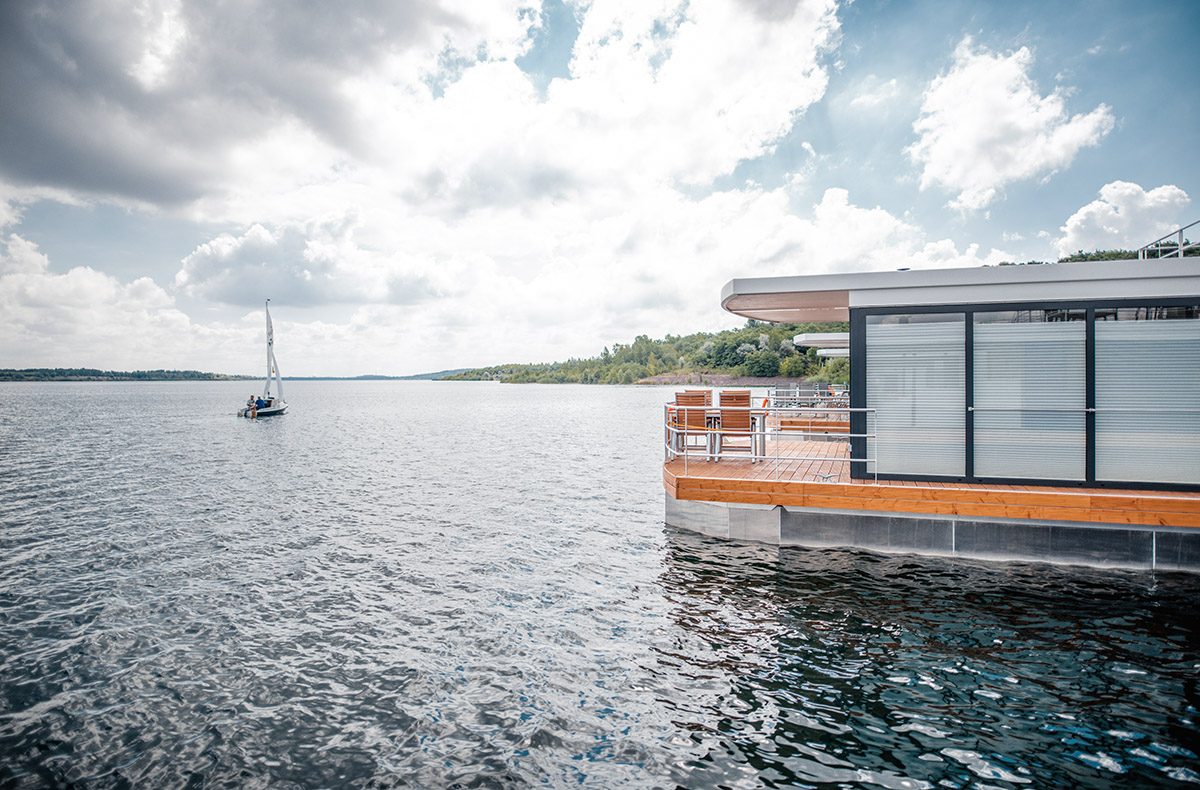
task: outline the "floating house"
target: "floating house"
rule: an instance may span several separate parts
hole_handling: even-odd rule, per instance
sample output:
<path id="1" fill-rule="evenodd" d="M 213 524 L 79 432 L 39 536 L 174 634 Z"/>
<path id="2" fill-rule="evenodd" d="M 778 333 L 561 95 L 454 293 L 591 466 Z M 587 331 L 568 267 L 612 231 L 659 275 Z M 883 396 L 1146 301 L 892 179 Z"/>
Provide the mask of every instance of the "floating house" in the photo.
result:
<path id="1" fill-rule="evenodd" d="M 668 407 L 664 472 L 667 523 L 715 535 L 789 545 L 858 547 L 892 552 L 1200 571 L 1200 258 L 1172 258 L 743 279 L 729 281 L 721 296 L 722 307 L 737 315 L 771 322 L 849 321 L 849 404 L 836 410 L 814 400 L 810 411 L 761 403 L 750 459 L 688 449 L 675 438 L 678 412 Z M 722 431 L 715 410 L 707 430 Z M 845 421 L 840 433 L 827 430 L 839 418 Z"/>

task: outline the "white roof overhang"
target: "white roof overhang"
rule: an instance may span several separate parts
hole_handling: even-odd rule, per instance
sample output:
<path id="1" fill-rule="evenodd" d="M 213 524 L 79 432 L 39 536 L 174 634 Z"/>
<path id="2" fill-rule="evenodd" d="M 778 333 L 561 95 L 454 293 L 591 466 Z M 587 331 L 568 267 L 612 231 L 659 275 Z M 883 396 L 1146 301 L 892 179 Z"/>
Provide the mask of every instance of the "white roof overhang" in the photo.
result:
<path id="1" fill-rule="evenodd" d="M 825 333 L 802 333 L 794 336 L 793 344 L 798 347 L 825 349 L 836 348 L 848 348 L 850 344 L 849 332 L 829 332 Z"/>
<path id="2" fill-rule="evenodd" d="M 1138 298 L 1200 297 L 1200 258 L 1170 258 L 1166 259 L 1107 261 L 1051 264 L 734 279 L 722 288 L 721 307 L 740 316 L 773 322 L 848 321 L 850 308 L 883 307 L 914 307 L 962 304 L 990 304 Z"/>

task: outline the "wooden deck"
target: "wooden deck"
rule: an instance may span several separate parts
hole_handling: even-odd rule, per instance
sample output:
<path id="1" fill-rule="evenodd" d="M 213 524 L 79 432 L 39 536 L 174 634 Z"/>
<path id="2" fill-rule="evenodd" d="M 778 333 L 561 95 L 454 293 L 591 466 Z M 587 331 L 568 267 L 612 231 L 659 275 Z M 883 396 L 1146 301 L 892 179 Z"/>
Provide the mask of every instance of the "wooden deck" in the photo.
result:
<path id="1" fill-rule="evenodd" d="M 717 502 L 781 505 L 796 507 L 949 515 L 983 518 L 999 517 L 1052 521 L 1183 527 L 1200 527 L 1200 493 L 1068 487 L 896 481 L 873 482 L 850 480 L 847 445 L 840 441 L 780 442 L 779 455 L 812 457 L 804 461 L 725 459 L 718 462 L 690 460 L 676 459 L 663 464 L 664 487 L 675 499 Z"/>

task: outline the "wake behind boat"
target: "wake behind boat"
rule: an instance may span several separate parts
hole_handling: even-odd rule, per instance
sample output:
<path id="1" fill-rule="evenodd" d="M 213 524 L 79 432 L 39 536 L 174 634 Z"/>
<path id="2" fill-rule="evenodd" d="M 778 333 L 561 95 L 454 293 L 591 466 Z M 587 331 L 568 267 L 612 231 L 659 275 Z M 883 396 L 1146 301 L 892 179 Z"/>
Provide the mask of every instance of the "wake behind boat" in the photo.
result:
<path id="1" fill-rule="evenodd" d="M 273 349 L 273 332 L 268 299 L 266 303 L 267 357 L 267 366 L 263 392 L 261 396 L 252 395 L 248 400 L 245 406 L 237 412 L 239 417 L 253 418 L 280 415 L 285 412 L 287 405 L 283 398 L 282 383 Z M 271 396 L 271 382 L 274 376 L 277 396 Z"/>

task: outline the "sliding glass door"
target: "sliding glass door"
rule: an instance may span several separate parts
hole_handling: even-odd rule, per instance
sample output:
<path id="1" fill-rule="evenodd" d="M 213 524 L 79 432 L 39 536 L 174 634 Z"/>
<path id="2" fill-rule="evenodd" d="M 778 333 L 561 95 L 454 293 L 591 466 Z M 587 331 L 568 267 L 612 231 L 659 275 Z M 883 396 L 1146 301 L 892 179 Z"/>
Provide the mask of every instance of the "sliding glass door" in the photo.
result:
<path id="1" fill-rule="evenodd" d="M 947 475 L 964 475 L 965 383 L 964 360 L 965 321 L 963 313 L 936 313 L 932 314 L 868 316 L 866 324 L 866 407 L 876 409 L 877 439 L 868 443 L 868 457 L 877 458 L 878 474 Z M 868 475 L 876 471 L 867 464 Z"/>
<path id="2" fill-rule="evenodd" d="M 1096 321 L 1096 476 L 1098 480 L 1195 484 L 1200 481 L 1200 307 L 1146 307 L 1112 309 Z"/>
<path id="3" fill-rule="evenodd" d="M 981 477 L 1081 480 L 1085 479 L 1086 411 L 1086 324 L 1084 311 L 1023 310 L 1017 311 L 977 312 L 973 314 L 974 456 L 974 475 Z"/>

